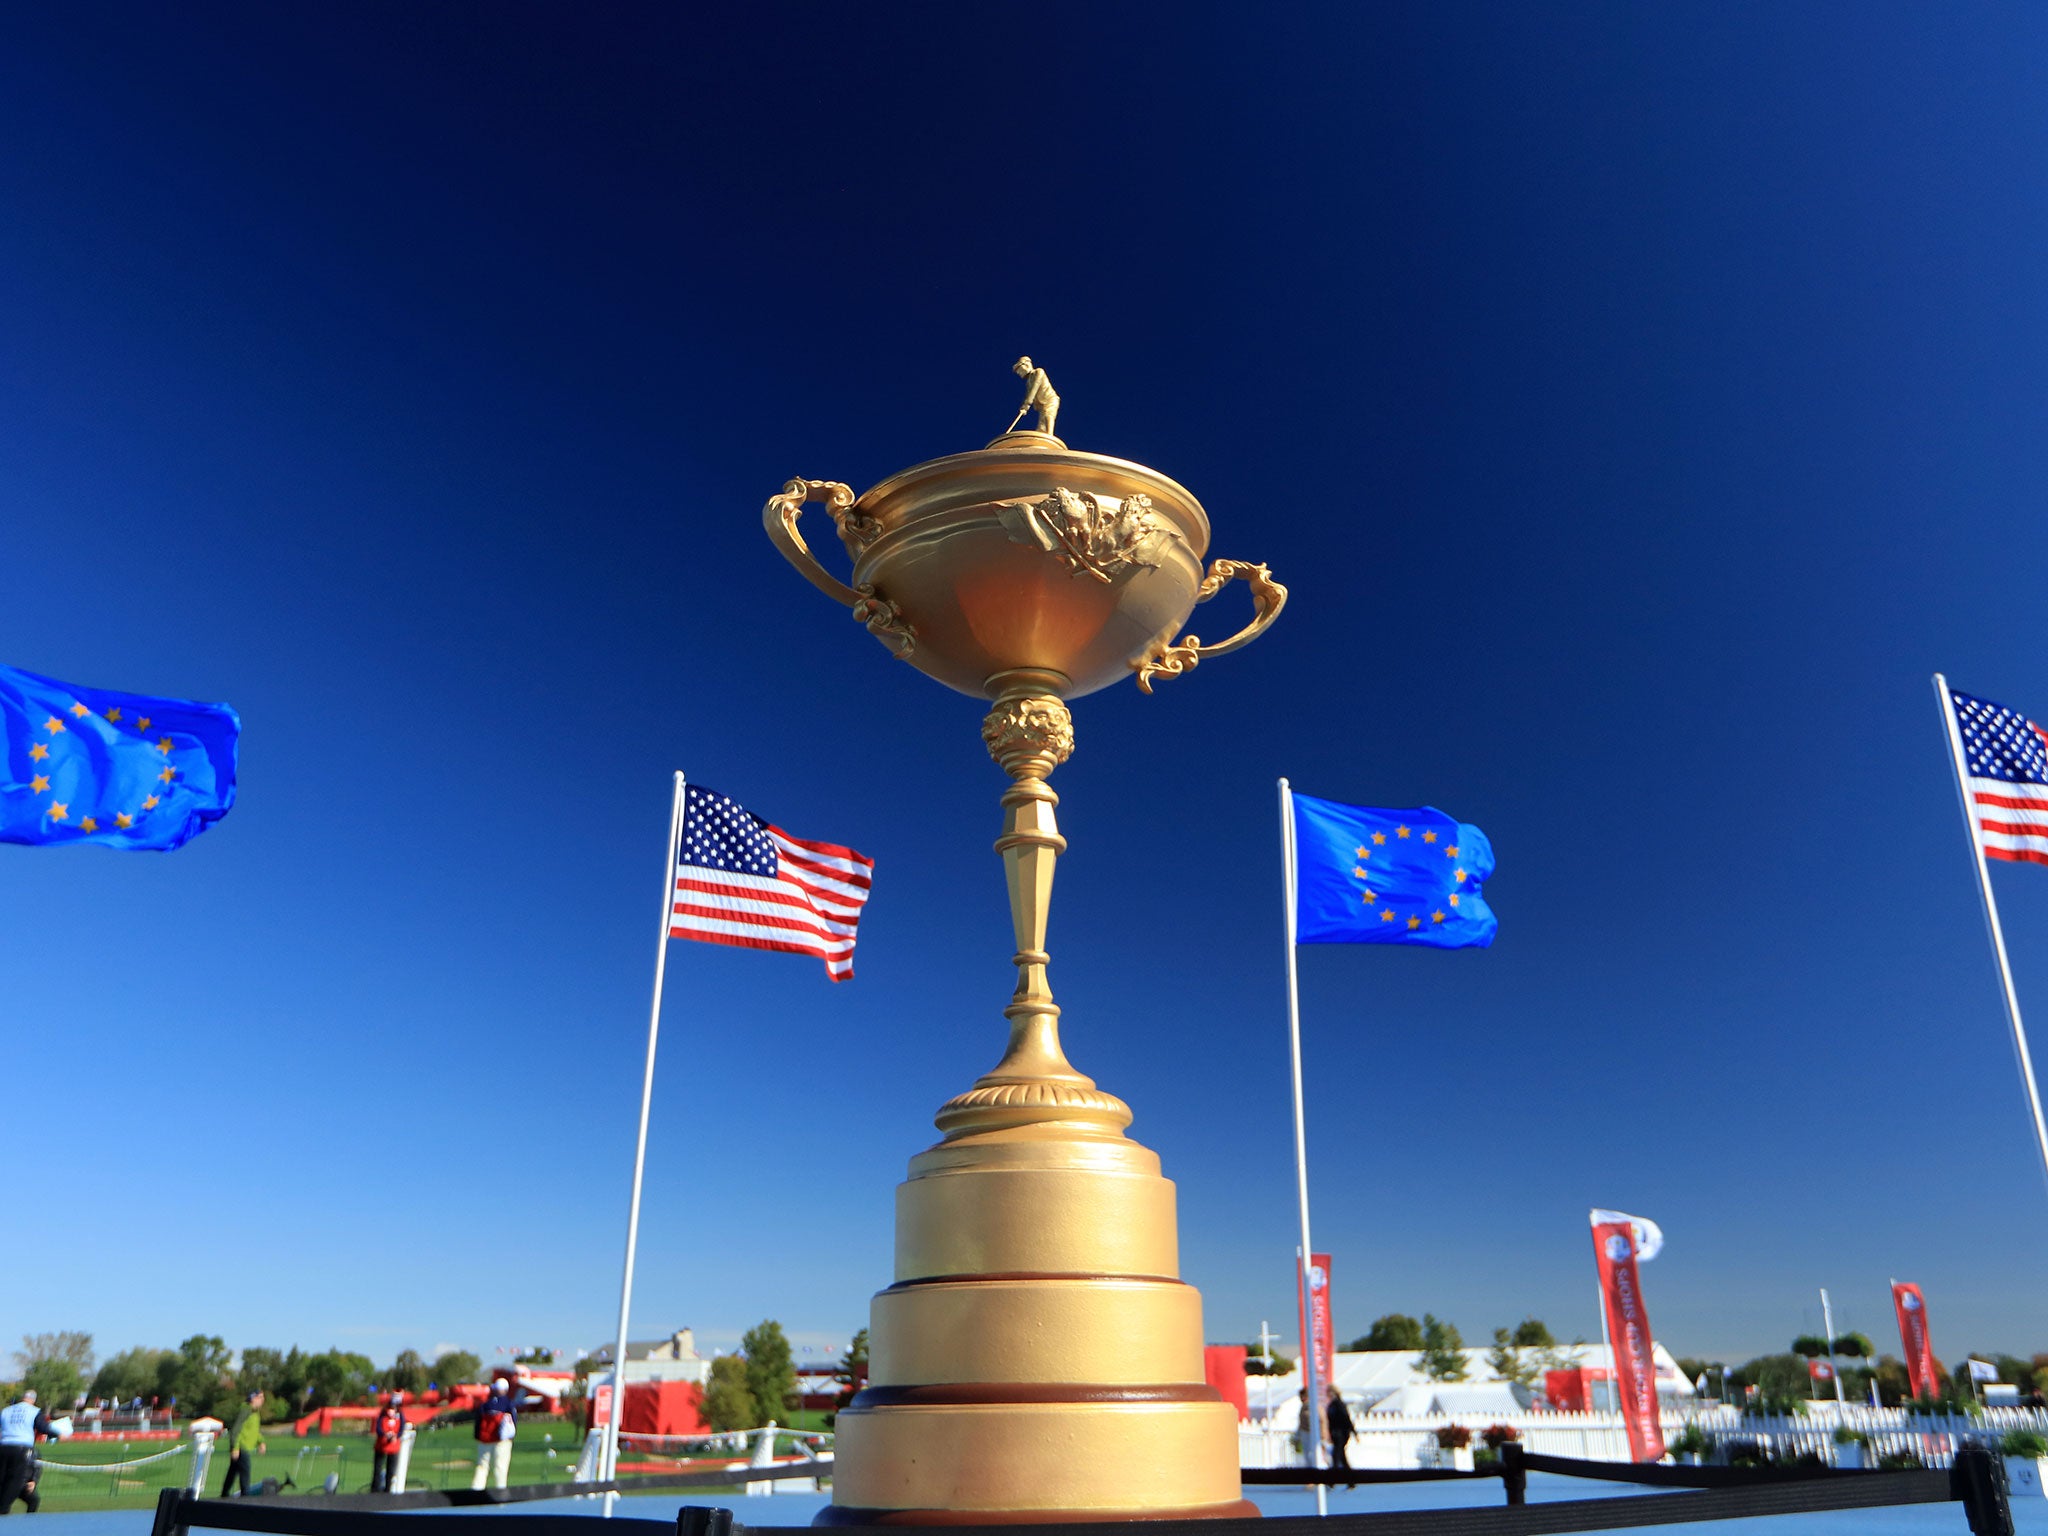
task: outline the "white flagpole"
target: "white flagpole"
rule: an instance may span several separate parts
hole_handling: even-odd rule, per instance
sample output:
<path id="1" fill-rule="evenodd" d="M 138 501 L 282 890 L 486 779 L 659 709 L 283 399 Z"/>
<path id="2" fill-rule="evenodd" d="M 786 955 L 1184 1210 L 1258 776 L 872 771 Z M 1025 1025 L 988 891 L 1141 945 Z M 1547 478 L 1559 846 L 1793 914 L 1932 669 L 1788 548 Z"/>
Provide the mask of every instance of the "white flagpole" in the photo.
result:
<path id="1" fill-rule="evenodd" d="M 674 776 L 672 816 L 664 867 L 661 919 L 644 1069 L 623 1268 L 617 1339 L 613 1360 L 613 1385 L 611 1409 L 605 1428 L 599 1471 L 600 1482 L 616 1479 L 619 1437 L 626 1396 L 625 1372 L 631 1300 L 647 1140 L 670 925 L 675 894 L 676 863 L 685 810 L 685 777 L 679 770 Z M 604 1516 L 610 1519 L 618 1494 L 606 1492 Z"/>
<path id="2" fill-rule="evenodd" d="M 1933 677 L 1949 742 L 1961 808 L 1970 840 L 1988 929 L 2000 978 L 2019 1066 L 2043 1167 L 2044 1179 L 2048 1179 L 2048 1121 L 2044 1115 L 1989 874 L 1979 825 L 1971 802 L 1967 780 L 1967 759 L 1950 691 L 1942 673 Z"/>
<path id="3" fill-rule="evenodd" d="M 1304 1450 L 1309 1467 L 1322 1468 L 1321 1404 L 1313 1299 L 1308 1282 L 1308 1267 L 1313 1263 L 1306 1164 L 1305 1125 L 1297 966 L 1297 857 L 1291 789 L 1285 776 L 1278 781 L 1283 846 L 1284 920 L 1288 990 L 1295 1148 L 1301 1242 L 1297 1279 L 1304 1322 L 1303 1387 L 1307 1426 Z M 1316 1483 L 1317 1515 L 1328 1514 L 1327 1487 Z"/>

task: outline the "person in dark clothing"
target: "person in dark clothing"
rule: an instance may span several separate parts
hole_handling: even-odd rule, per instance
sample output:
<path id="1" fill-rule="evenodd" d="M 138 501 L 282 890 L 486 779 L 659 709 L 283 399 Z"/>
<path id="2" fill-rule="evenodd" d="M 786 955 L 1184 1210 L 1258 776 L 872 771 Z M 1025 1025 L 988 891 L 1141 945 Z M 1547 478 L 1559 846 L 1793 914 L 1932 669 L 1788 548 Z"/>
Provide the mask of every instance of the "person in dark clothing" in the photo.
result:
<path id="1" fill-rule="evenodd" d="M 393 1391 L 372 1421 L 373 1469 L 370 1491 L 379 1493 L 390 1492 L 406 1425 L 401 1408 L 402 1396 Z"/>
<path id="2" fill-rule="evenodd" d="M 1325 1416 L 1332 1457 L 1332 1468 L 1349 1470 L 1347 1451 L 1348 1444 L 1354 1436 L 1354 1426 L 1338 1390 L 1333 1387 L 1330 1392 Z"/>

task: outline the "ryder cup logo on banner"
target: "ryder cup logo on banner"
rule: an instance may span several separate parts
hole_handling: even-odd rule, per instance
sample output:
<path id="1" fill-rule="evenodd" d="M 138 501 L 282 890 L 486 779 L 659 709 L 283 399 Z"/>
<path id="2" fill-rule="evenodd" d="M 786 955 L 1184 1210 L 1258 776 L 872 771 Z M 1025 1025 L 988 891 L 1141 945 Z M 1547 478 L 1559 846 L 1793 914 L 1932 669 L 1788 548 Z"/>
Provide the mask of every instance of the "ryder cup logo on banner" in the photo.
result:
<path id="1" fill-rule="evenodd" d="M 1311 1264 L 1308 1269 L 1309 1286 L 1312 1292 L 1321 1291 L 1327 1287 L 1327 1276 L 1323 1266 L 1316 1264 Z"/>
<path id="2" fill-rule="evenodd" d="M 1606 1242 L 1606 1252 L 1610 1260 L 1617 1262 L 1627 1259 L 1630 1255 L 1631 1247 L 1628 1237 L 1618 1232 L 1610 1235 Z"/>
<path id="3" fill-rule="evenodd" d="M 1917 1312 L 1922 1308 L 1922 1302 L 1920 1297 L 1912 1292 L 1908 1291 L 1901 1296 L 1901 1305 L 1907 1312 Z"/>

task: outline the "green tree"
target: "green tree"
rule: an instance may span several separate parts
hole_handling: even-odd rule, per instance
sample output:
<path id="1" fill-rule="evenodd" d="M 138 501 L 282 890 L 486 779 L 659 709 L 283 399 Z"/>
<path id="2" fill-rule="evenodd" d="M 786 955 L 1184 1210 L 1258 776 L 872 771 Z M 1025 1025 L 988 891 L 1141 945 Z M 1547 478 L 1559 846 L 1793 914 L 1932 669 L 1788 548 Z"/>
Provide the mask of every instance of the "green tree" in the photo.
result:
<path id="1" fill-rule="evenodd" d="M 273 1412 L 273 1399 L 282 1399 L 281 1378 L 285 1357 L 282 1352 L 273 1348 L 254 1346 L 243 1349 L 235 1378 L 237 1389 L 244 1394 L 261 1391 L 266 1395 L 264 1418 L 282 1417 L 288 1405 L 279 1403 Z"/>
<path id="2" fill-rule="evenodd" d="M 452 1386 L 473 1382 L 481 1375 L 482 1363 L 476 1354 L 461 1350 L 444 1353 L 437 1358 L 432 1368 L 431 1380 L 445 1393 Z"/>
<path id="3" fill-rule="evenodd" d="M 1542 1348 L 1553 1349 L 1557 1347 L 1557 1341 L 1543 1321 L 1532 1316 L 1526 1316 L 1513 1331 L 1512 1343 L 1519 1348 Z"/>
<path id="4" fill-rule="evenodd" d="M 702 1395 L 702 1414 L 709 1429 L 715 1432 L 749 1429 L 762 1422 L 765 1416 L 758 1413 L 747 1380 L 747 1362 L 739 1355 L 721 1355 L 713 1359 L 708 1380 Z"/>
<path id="5" fill-rule="evenodd" d="M 360 1354 L 331 1349 L 323 1353 L 306 1357 L 305 1368 L 309 1392 L 305 1406 L 309 1408 L 345 1406 L 373 1390 L 377 1370 L 369 1358 Z"/>
<path id="6" fill-rule="evenodd" d="M 789 1343 L 779 1323 L 774 1320 L 765 1320 L 742 1336 L 741 1351 L 745 1361 L 747 1386 L 764 1423 L 769 1419 L 786 1420 L 796 1385 L 796 1375 Z"/>
<path id="7" fill-rule="evenodd" d="M 1696 1382 L 1700 1376 L 1713 1368 L 1712 1363 L 1704 1359 L 1692 1357 L 1677 1357 L 1677 1363 L 1680 1373 L 1690 1382 Z"/>
<path id="8" fill-rule="evenodd" d="M 1527 1386 L 1533 1384 L 1537 1375 L 1537 1368 L 1531 1356 L 1515 1346 L 1513 1334 L 1504 1326 L 1493 1331 L 1493 1347 L 1488 1354 L 1488 1363 L 1498 1377 L 1516 1385 Z"/>
<path id="9" fill-rule="evenodd" d="M 1890 1355 L 1885 1355 L 1878 1358 L 1875 1370 L 1881 1404 L 1885 1406 L 1900 1406 L 1911 1399 L 1910 1375 L 1902 1360 Z"/>
<path id="10" fill-rule="evenodd" d="M 1467 1369 L 1463 1353 L 1463 1341 L 1458 1329 L 1453 1325 L 1438 1319 L 1432 1314 L 1425 1313 L 1421 1326 L 1421 1352 L 1415 1362 L 1416 1367 L 1434 1381 L 1457 1381 L 1466 1379 Z"/>
<path id="11" fill-rule="evenodd" d="M 87 1383 L 78 1366 L 66 1359 L 47 1357 L 36 1361 L 23 1372 L 20 1388 L 37 1392 L 39 1405 L 48 1412 L 61 1414 L 70 1410 L 84 1391 Z"/>
<path id="12" fill-rule="evenodd" d="M 1246 1370 L 1248 1375 L 1286 1375 L 1294 1369 L 1295 1363 L 1293 1358 L 1276 1351 L 1261 1353 L 1262 1347 L 1258 1342 L 1247 1344 Z M 1362 1346 L 1363 1340 L 1355 1340 L 1346 1347 L 1346 1352 L 1354 1352 Z"/>
<path id="13" fill-rule="evenodd" d="M 94 1365 L 93 1337 L 88 1331 L 59 1331 L 50 1333 L 23 1336 L 21 1349 L 15 1352 L 16 1369 L 25 1382 L 30 1368 L 45 1361 L 62 1361 L 72 1366 L 81 1378 L 91 1377 Z"/>
<path id="14" fill-rule="evenodd" d="M 180 1412 L 188 1416 L 207 1414 L 222 1416 L 222 1410 L 230 1405 L 237 1393 L 230 1375 L 231 1353 L 221 1336 L 193 1335 L 181 1342 L 176 1352 L 164 1355 L 159 1362 L 156 1393 L 168 1402 L 174 1397 Z"/>
<path id="15" fill-rule="evenodd" d="M 1802 1334 L 1793 1340 L 1790 1347 L 1791 1353 L 1810 1359 L 1825 1356 L 1828 1352 L 1828 1342 L 1824 1337 L 1808 1334 Z"/>
<path id="16" fill-rule="evenodd" d="M 1808 1358 L 1792 1352 L 1755 1358 L 1728 1374 L 1739 1403 L 1746 1398 L 1746 1389 L 1754 1384 L 1758 1389 L 1757 1397 L 1749 1404 L 1760 1411 L 1782 1413 L 1796 1411 L 1796 1404 L 1809 1399 L 1811 1381 Z"/>
<path id="17" fill-rule="evenodd" d="M 138 1347 L 120 1352 L 103 1363 L 93 1377 L 88 1391 L 91 1396 L 125 1404 L 137 1397 L 147 1397 L 156 1392 L 161 1362 L 173 1352 L 152 1348 Z"/>
<path id="18" fill-rule="evenodd" d="M 1418 1350 L 1424 1347 L 1424 1326 L 1412 1317 L 1398 1313 L 1384 1315 L 1374 1321 L 1368 1334 L 1350 1344 L 1347 1351 L 1391 1351 Z"/>
<path id="19" fill-rule="evenodd" d="M 408 1349 L 398 1352 L 392 1365 L 382 1373 L 382 1384 L 385 1388 L 416 1395 L 425 1391 L 429 1377 L 427 1364 L 416 1350 Z"/>
<path id="20" fill-rule="evenodd" d="M 839 1363 L 835 1378 L 842 1384 L 834 1406 L 839 1409 L 845 1408 L 866 1382 L 869 1368 L 870 1335 L 864 1327 L 853 1336 L 848 1350 Z"/>

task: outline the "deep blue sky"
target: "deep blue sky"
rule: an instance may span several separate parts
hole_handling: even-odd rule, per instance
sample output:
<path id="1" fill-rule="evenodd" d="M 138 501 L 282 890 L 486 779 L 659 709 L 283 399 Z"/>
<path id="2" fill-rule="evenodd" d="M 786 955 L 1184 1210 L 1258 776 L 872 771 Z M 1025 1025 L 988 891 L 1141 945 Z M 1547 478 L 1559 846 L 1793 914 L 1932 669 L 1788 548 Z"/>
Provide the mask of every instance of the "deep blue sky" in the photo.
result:
<path id="1" fill-rule="evenodd" d="M 1436 804 L 1492 836 L 1500 941 L 1484 953 L 1315 948 L 1302 957 L 1318 1246 L 1334 1251 L 1340 1335 L 1389 1310 L 1446 1314 L 1475 1339 L 1530 1312 L 1597 1338 L 1587 1206 L 1648 1213 L 1670 1240 L 1646 1279 L 1658 1335 L 1678 1352 L 1743 1357 L 1818 1323 L 1814 1286 L 1832 1287 L 1839 1324 L 1889 1339 L 1888 1277 L 1926 1285 L 1939 1350 L 2048 1348 L 2048 1215 L 1997 998 L 1927 674 L 2042 715 L 2048 312 L 2048 20 L 2037 7 L 1703 6 L 831 7 L 210 6 L 13 15 L 0 54 L 0 660 L 83 683 L 233 702 L 245 720 L 239 806 L 175 856 L 0 848 L 8 1166 L 52 1169 L 9 1215 L 0 1332 L 87 1327 L 106 1349 L 219 1331 L 236 1344 L 592 1346 L 610 1333 L 670 774 L 678 766 L 804 835 L 850 841 L 879 865 L 852 985 L 830 987 L 815 962 L 686 945 L 672 955 L 636 1334 L 692 1323 L 713 1344 L 772 1314 L 806 1344 L 843 1344 L 889 1272 L 892 1189 L 939 1105 L 995 1059 L 1011 968 L 979 707 L 898 665 L 784 566 L 759 533 L 759 505 L 791 473 L 855 482 L 986 440 L 1014 411 L 1020 350 L 1051 368 L 1071 444 L 1154 463 L 1207 503 L 1219 556 L 1270 561 L 1292 603 L 1265 641 L 1142 697 L 1126 685 L 1078 704 L 1052 969 L 1075 1061 L 1128 1100 L 1180 1189 L 1183 1259 L 1216 1340 L 1292 1325 L 1293 1206 L 1273 779 L 1365 804 Z M 2022 990 L 2048 1019 L 2048 872 L 1998 873 Z"/>

